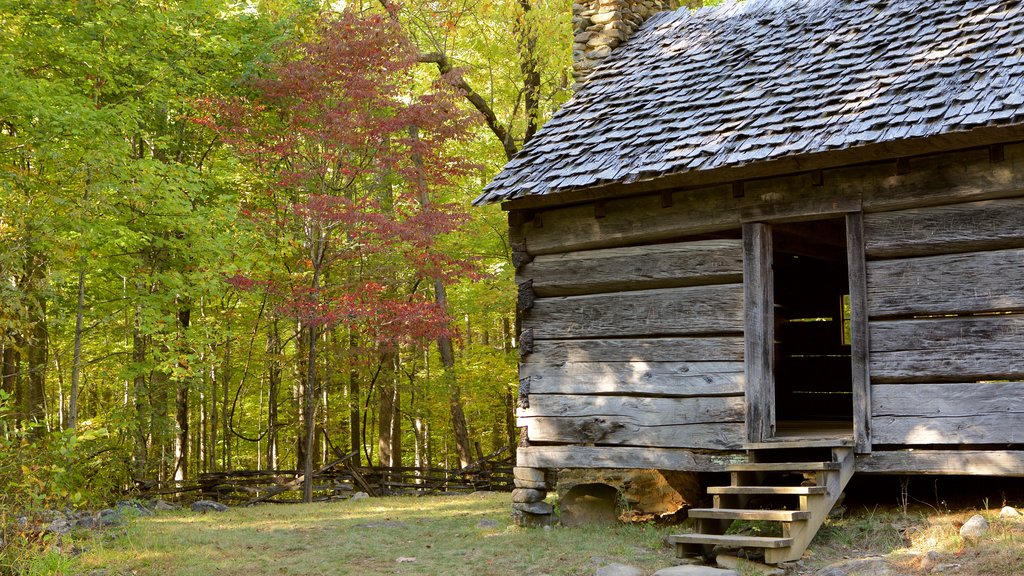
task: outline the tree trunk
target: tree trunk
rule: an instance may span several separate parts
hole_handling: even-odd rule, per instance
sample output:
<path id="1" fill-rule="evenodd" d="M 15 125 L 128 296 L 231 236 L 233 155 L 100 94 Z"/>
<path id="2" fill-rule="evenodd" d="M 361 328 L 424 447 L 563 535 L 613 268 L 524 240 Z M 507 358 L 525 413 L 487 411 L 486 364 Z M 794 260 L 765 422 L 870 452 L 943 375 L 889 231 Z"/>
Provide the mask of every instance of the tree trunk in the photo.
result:
<path id="1" fill-rule="evenodd" d="M 188 400 L 191 383 L 191 378 L 186 375 L 178 379 L 176 394 L 176 432 L 174 450 L 175 464 L 174 481 L 183 481 L 188 477 L 189 405 Z M 185 345 L 183 349 L 179 349 L 179 358 L 187 358 L 188 351 L 188 331 L 190 324 L 191 309 L 185 308 L 178 312 L 179 327 L 182 333 L 180 338 Z M 185 375 L 190 370 L 190 366 L 178 366 Z"/>
<path id="2" fill-rule="evenodd" d="M 398 352 L 394 347 L 390 346 L 381 350 L 380 359 L 382 366 L 377 383 L 379 403 L 378 436 L 378 457 L 380 466 L 389 467 L 396 467 L 401 465 L 401 423 L 399 390 L 396 380 L 397 372 Z"/>
<path id="3" fill-rule="evenodd" d="M 82 361 L 82 338 L 84 315 L 85 271 L 86 260 L 84 255 L 80 257 L 79 265 L 78 286 L 73 351 L 73 361 L 71 379 L 71 387 L 68 402 L 68 415 L 66 423 L 66 428 L 73 431 L 77 428 L 78 410 L 78 399 L 80 387 L 80 380 Z"/>
<path id="4" fill-rule="evenodd" d="M 27 287 L 31 294 L 33 301 L 29 307 L 28 321 L 31 326 L 31 336 L 27 342 L 27 355 L 28 365 L 27 414 L 29 419 L 41 425 L 36 430 L 37 435 L 45 431 L 45 382 L 47 359 L 48 331 L 46 316 L 46 299 L 44 295 L 44 286 L 46 282 L 46 273 L 47 259 L 43 254 L 34 251 L 30 256 L 30 268 L 28 274 Z"/>
<path id="5" fill-rule="evenodd" d="M 229 314 L 227 320 L 224 359 L 222 367 L 221 402 L 221 414 L 220 419 L 221 425 L 222 463 L 222 470 L 228 471 L 232 469 L 232 458 L 230 424 L 230 395 L 231 379 L 232 345 L 231 315 Z"/>
<path id="6" fill-rule="evenodd" d="M 267 419 L 268 424 L 266 454 L 267 465 L 269 470 L 277 470 L 279 465 L 278 438 L 278 398 L 282 372 L 280 358 L 281 353 L 278 321 L 274 319 L 270 324 L 267 335 L 268 381 L 269 386 L 268 395 Z"/>
<path id="7" fill-rule="evenodd" d="M 437 337 L 437 344 L 443 367 L 442 377 L 448 396 L 453 432 L 460 461 L 462 467 L 468 466 L 472 461 L 472 444 L 470 440 L 462 403 L 461 392 L 455 369 L 454 351 L 451 337 L 446 334 Z M 422 212 L 431 211 L 429 192 L 422 174 L 423 162 L 421 157 L 414 155 L 414 163 L 420 173 L 415 180 L 419 191 L 419 199 Z M 441 277 L 434 277 L 433 282 L 435 301 L 443 314 L 450 318 L 446 289 Z M 410 131 L 410 135 L 414 140 L 418 138 L 418 131 L 414 126 Z"/>
<path id="8" fill-rule="evenodd" d="M 145 372 L 141 369 L 146 359 L 146 350 L 145 339 L 140 330 L 140 311 L 136 310 L 136 324 L 133 330 L 133 340 L 132 359 L 137 371 L 133 379 L 132 393 L 135 410 L 135 420 L 133 428 L 133 475 L 136 482 L 145 481 L 148 465 L 148 457 L 147 430 L 148 426 L 147 417 L 148 412 L 145 400 L 148 394 Z"/>
<path id="9" fill-rule="evenodd" d="M 349 375 L 348 382 L 349 386 L 348 395 L 349 405 L 350 451 L 355 453 L 352 462 L 354 466 L 360 466 L 362 448 L 360 418 L 360 384 L 359 371 L 355 363 L 352 359 L 352 355 L 358 344 L 357 335 L 350 330 L 349 337 Z"/>
<path id="10" fill-rule="evenodd" d="M 304 477 L 303 482 L 303 501 L 311 504 L 313 496 L 313 463 L 315 432 L 316 368 L 318 331 L 315 326 L 311 325 L 306 328 L 307 336 L 307 372 L 303 398 L 304 447 L 303 470 Z"/>

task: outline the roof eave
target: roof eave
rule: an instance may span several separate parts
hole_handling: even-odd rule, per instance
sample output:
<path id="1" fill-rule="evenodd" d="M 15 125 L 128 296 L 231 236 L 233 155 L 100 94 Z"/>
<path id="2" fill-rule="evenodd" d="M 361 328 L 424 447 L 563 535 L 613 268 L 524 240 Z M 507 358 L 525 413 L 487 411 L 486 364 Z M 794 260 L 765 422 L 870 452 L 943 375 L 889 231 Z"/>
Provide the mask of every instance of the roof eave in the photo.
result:
<path id="1" fill-rule="evenodd" d="M 669 190 L 702 187 L 782 176 L 792 174 L 862 164 L 874 163 L 980 147 L 1024 141 L 1024 125 L 981 127 L 969 131 L 872 144 L 808 154 L 788 156 L 772 160 L 705 170 L 679 172 L 641 179 L 629 183 L 617 182 L 557 191 L 546 194 L 530 195 L 500 202 L 503 210 L 532 209 L 579 203 L 602 199 L 653 193 Z"/>

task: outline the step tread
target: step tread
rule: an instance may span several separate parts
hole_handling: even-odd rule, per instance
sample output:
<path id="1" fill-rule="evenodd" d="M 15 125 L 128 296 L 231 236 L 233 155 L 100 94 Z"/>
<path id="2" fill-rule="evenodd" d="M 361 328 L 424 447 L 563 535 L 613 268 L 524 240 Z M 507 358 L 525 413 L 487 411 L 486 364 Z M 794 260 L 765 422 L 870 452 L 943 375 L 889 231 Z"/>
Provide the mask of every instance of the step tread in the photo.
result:
<path id="1" fill-rule="evenodd" d="M 712 495 L 719 494 L 742 494 L 765 495 L 777 494 L 786 495 L 812 495 L 827 494 L 827 486 L 718 486 L 708 488 L 707 493 Z"/>
<path id="2" fill-rule="evenodd" d="M 688 510 L 689 517 L 696 518 L 759 520 L 789 522 L 810 519 L 811 513 L 807 511 L 773 510 L 739 509 L 715 508 L 696 508 Z"/>
<path id="3" fill-rule="evenodd" d="M 745 463 L 730 464 L 726 466 L 726 470 L 730 472 L 771 472 L 775 471 L 782 472 L 822 471 L 837 470 L 841 469 L 841 464 L 837 462 L 831 462 L 811 461 L 809 462 Z"/>
<path id="4" fill-rule="evenodd" d="M 719 545 L 729 547 L 785 548 L 791 546 L 793 542 L 793 538 L 747 536 L 739 535 L 682 534 L 670 536 L 670 541 L 675 544 L 696 544 Z"/>

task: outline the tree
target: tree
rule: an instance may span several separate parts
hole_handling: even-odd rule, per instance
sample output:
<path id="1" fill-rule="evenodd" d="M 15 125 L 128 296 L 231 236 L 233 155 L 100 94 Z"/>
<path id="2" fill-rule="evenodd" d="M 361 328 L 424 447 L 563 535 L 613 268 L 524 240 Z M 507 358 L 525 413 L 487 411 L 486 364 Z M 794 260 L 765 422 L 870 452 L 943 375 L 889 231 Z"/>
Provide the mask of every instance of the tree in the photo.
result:
<path id="1" fill-rule="evenodd" d="M 278 296 L 277 312 L 299 323 L 306 353 L 302 409 L 304 437 L 304 499 L 311 501 L 320 340 L 325 330 L 340 325 L 358 334 L 363 345 L 372 345 L 377 359 L 393 358 L 398 345 L 427 341 L 445 333 L 450 322 L 425 288 L 424 280 L 448 282 L 470 270 L 470 265 L 437 250 L 432 239 L 455 230 L 465 217 L 452 204 L 438 203 L 423 211 L 422 195 L 451 184 L 473 166 L 449 154 L 449 145 L 466 138 L 470 119 L 454 104 L 457 97 L 443 82 L 420 94 L 411 91 L 418 54 L 393 20 L 382 15 L 346 11 L 322 14 L 311 41 L 281 45 L 279 62 L 266 69 L 266 77 L 254 83 L 252 98 L 209 103 L 214 116 L 198 120 L 217 130 L 240 153 L 247 158 L 266 185 L 265 196 L 246 207 L 271 236 L 282 235 L 293 249 L 282 264 L 288 273 L 260 279 L 241 273 L 232 280 L 240 287 L 268 286 Z"/>

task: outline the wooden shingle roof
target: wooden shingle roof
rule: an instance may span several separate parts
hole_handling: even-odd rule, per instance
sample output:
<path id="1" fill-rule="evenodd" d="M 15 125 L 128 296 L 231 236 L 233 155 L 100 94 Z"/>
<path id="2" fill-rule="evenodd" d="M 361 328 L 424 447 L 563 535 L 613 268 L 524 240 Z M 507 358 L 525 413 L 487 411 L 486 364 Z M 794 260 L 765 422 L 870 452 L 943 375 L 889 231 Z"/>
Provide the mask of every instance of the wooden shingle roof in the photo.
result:
<path id="1" fill-rule="evenodd" d="M 685 9 L 655 15 L 593 72 L 582 87 L 486 188 L 475 203 L 481 204 L 611 184 L 629 184 L 669 175 L 734 167 L 797 156 L 966 132 L 982 128 L 1024 125 L 1024 3 L 1020 0 L 984 1 L 938 0 L 756 0 L 690 12 Z"/>

